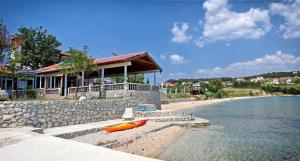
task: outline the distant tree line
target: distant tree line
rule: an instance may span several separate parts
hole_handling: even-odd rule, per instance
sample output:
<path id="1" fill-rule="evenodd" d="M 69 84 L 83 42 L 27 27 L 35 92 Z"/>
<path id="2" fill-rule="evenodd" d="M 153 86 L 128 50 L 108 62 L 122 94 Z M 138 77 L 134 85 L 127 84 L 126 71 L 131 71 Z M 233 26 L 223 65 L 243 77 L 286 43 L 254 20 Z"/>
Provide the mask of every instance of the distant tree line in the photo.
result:
<path id="1" fill-rule="evenodd" d="M 260 88 L 261 87 L 261 83 L 259 82 L 255 83 L 257 82 L 242 81 L 238 82 L 236 80 L 233 84 L 233 87 L 236 88 Z"/>
<path id="2" fill-rule="evenodd" d="M 296 89 L 295 87 L 287 87 L 279 86 L 269 85 L 265 85 L 267 86 L 262 86 L 262 90 L 266 91 L 267 93 L 271 93 L 280 92 L 285 94 L 298 95 L 300 94 L 300 89 Z"/>
<path id="3" fill-rule="evenodd" d="M 246 80 L 250 80 L 250 78 L 257 77 L 257 76 L 261 76 L 265 78 L 275 78 L 286 77 L 290 77 L 299 76 L 300 78 L 300 71 L 297 71 L 295 75 L 293 72 L 275 72 L 263 74 L 250 76 L 244 77 Z M 222 80 L 220 81 L 235 81 L 235 78 L 229 77 L 223 77 L 219 78 L 204 78 L 186 79 L 171 79 L 167 80 L 167 82 L 178 83 L 186 82 L 190 82 L 195 83 L 201 81 Z"/>

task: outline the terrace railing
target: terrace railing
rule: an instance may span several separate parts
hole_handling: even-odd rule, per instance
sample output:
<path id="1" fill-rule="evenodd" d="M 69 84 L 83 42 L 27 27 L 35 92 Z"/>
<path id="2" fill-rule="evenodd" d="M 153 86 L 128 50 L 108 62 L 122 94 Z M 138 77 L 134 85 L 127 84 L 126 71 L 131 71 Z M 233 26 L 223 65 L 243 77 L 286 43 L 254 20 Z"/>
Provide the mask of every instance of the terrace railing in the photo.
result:
<path id="1" fill-rule="evenodd" d="M 159 88 L 160 87 L 147 84 L 129 83 L 119 83 L 115 84 L 107 84 L 103 85 L 104 90 L 108 91 L 109 90 L 122 90 L 126 89 L 131 90 L 150 91 L 159 91 Z M 69 87 L 68 89 L 68 93 L 75 93 L 76 87 L 78 93 L 83 92 L 81 93 L 88 92 L 99 92 L 99 85 L 93 85 L 91 86 L 73 87 Z"/>
<path id="2" fill-rule="evenodd" d="M 10 94 L 12 98 L 12 99 L 21 98 L 35 98 L 36 96 L 36 91 L 34 90 L 12 90 Z"/>
<path id="3" fill-rule="evenodd" d="M 99 85 L 92 85 L 91 87 L 90 85 L 89 91 L 92 92 L 99 92 Z"/>
<path id="4" fill-rule="evenodd" d="M 76 92 L 76 88 L 78 93 L 83 92 L 81 93 L 88 92 L 89 92 L 89 86 L 82 86 L 80 87 L 69 87 L 68 89 L 68 93 L 75 93 Z"/>
<path id="5" fill-rule="evenodd" d="M 47 88 L 49 89 L 45 89 L 45 93 L 48 95 L 49 94 L 55 94 L 60 95 L 61 93 L 61 89 L 59 88 Z"/>
<path id="6" fill-rule="evenodd" d="M 125 84 L 123 83 L 119 83 L 115 84 L 105 84 L 104 87 L 105 90 L 121 90 L 125 89 Z"/>
<path id="7" fill-rule="evenodd" d="M 147 84 L 143 84 L 133 83 L 129 83 L 129 90 L 143 90 L 147 91 L 151 90 L 151 85 Z"/>

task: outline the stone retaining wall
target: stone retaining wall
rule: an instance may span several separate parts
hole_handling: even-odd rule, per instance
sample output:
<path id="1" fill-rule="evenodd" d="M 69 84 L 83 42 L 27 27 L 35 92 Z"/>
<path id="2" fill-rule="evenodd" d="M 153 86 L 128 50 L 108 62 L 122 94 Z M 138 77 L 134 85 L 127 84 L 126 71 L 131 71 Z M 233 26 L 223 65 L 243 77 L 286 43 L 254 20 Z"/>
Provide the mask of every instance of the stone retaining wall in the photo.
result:
<path id="1" fill-rule="evenodd" d="M 160 93 L 158 91 L 154 91 L 148 90 L 150 91 L 136 90 L 106 90 L 104 94 L 106 98 L 113 98 L 126 99 L 130 99 L 135 100 L 140 103 L 151 104 L 155 104 L 155 105 L 157 109 L 161 109 L 160 97 Z M 95 99 L 99 98 L 99 92 L 78 92 L 77 95 L 77 97 L 84 96 L 88 98 L 86 99 Z M 73 93 L 67 95 L 72 98 L 75 98 L 75 94 Z"/>
<path id="2" fill-rule="evenodd" d="M 107 99 L 87 100 L 83 101 L 71 100 L 61 100 L 41 101 L 37 101 L 13 102 L 7 101 L 0 104 L 0 127 L 16 127 L 29 126 L 34 127 L 45 128 L 69 125 L 93 122 L 114 119 L 121 118 L 124 112 L 125 108 L 132 108 L 137 109 L 138 104 L 155 104 L 157 109 L 161 109 L 160 108 L 159 92 L 155 93 L 150 91 L 138 92 L 128 92 L 128 94 L 125 98 L 113 99 Z"/>

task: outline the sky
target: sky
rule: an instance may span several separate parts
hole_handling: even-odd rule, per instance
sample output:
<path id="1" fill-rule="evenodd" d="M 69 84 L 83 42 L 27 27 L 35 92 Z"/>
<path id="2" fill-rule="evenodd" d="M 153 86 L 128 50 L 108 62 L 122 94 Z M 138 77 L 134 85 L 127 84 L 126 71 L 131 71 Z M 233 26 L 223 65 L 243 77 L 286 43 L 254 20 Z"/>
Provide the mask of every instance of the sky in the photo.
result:
<path id="1" fill-rule="evenodd" d="M 162 73 L 157 75 L 158 83 L 168 79 L 189 78 L 223 77 L 238 77 L 271 72 L 300 70 L 300 0 L 201 0 L 111 0 L 84 0 L 80 1 L 74 0 L 53 0 L 49 1 L 43 0 L 29 0 L 25 1 L 19 0 L 1 0 L 1 6 L 0 15 L 12 35 L 18 33 L 18 27 L 37 27 L 41 26 L 51 34 L 55 35 L 62 43 L 61 50 L 65 51 L 70 47 L 81 48 L 85 45 L 89 46 L 89 55 L 97 58 L 110 57 L 114 53 L 119 55 L 143 51 L 147 51 L 163 69 Z M 151 81 L 153 75 L 147 75 Z"/>

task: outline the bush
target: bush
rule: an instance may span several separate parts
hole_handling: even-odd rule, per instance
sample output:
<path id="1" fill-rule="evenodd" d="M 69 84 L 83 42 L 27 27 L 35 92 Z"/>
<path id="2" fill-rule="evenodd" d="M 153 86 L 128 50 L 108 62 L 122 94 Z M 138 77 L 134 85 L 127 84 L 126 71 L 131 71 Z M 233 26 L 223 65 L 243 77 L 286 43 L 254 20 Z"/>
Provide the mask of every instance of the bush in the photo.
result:
<path id="1" fill-rule="evenodd" d="M 251 96 L 255 96 L 255 95 L 252 90 L 251 92 L 250 90 L 249 95 Z"/>

